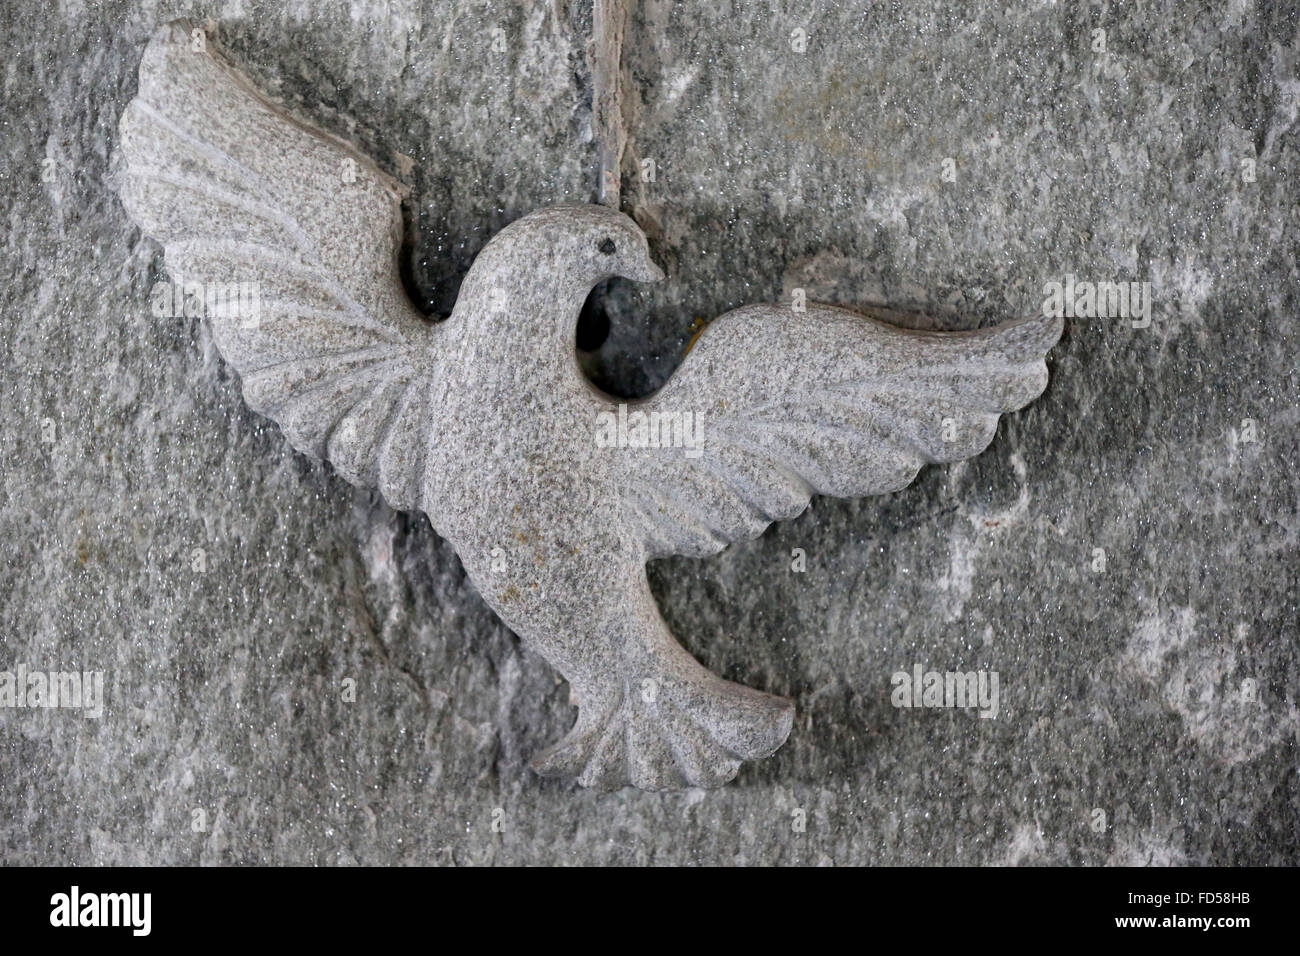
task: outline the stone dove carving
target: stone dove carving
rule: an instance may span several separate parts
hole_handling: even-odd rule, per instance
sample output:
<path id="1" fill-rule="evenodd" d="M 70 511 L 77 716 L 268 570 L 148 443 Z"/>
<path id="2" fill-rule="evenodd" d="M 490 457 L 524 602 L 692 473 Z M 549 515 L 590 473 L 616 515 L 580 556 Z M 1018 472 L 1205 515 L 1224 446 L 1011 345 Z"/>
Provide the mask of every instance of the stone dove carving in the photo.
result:
<path id="1" fill-rule="evenodd" d="M 403 187 L 347 143 L 295 119 L 262 95 L 188 23 L 175 23 L 154 35 L 141 62 L 138 93 L 121 117 L 122 201 L 144 232 L 162 243 L 169 272 L 203 284 L 256 283 L 259 309 L 208 309 L 215 343 L 240 376 L 247 405 L 277 422 L 295 449 L 327 459 L 350 483 L 378 488 L 394 509 L 422 511 L 460 556 L 472 582 L 501 619 L 569 681 L 579 716 L 567 735 L 533 759 L 534 770 L 602 788 L 716 787 L 734 778 L 742 762 L 771 755 L 792 730 L 793 703 L 716 677 L 679 646 L 662 619 L 646 580 L 646 560 L 672 555 L 706 556 L 805 510 L 813 494 L 858 497 L 902 490 L 926 463 L 955 462 L 987 447 L 1002 413 L 1026 406 L 1047 386 L 1046 354 L 1061 334 L 1060 319 L 1031 319 L 964 334 L 908 331 L 837 307 L 758 305 L 733 310 L 709 324 L 668 384 L 650 398 L 623 403 L 601 393 L 584 378 L 575 360 L 575 326 L 591 287 L 613 275 L 648 282 L 663 278 L 633 220 L 603 206 L 565 205 L 541 209 L 510 224 L 483 248 L 465 278 L 451 317 L 433 324 L 411 307 L 398 275 Z"/>

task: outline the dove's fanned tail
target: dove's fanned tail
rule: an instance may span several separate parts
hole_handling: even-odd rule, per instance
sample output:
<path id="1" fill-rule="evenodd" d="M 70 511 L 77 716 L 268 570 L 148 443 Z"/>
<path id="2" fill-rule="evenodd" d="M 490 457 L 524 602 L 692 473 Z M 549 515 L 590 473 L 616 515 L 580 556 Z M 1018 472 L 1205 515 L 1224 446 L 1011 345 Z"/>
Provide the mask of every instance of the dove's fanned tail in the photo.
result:
<path id="1" fill-rule="evenodd" d="M 792 727 L 794 707 L 790 700 L 725 680 L 708 671 L 676 642 L 660 615 L 641 572 L 641 581 L 630 589 L 630 599 L 621 604 L 623 631 L 608 642 L 613 656 L 604 658 L 600 669 L 584 674 L 569 673 L 580 714 L 570 733 L 532 760 L 533 769 L 544 775 L 574 779 L 583 786 L 607 790 L 629 785 L 648 790 L 669 790 L 690 787 L 717 787 L 734 778 L 743 762 L 770 756 L 784 743 Z"/>
<path id="2" fill-rule="evenodd" d="M 794 710 L 791 701 L 718 678 L 681 651 L 686 660 L 642 675 L 624 685 L 616 701 L 604 707 L 580 707 L 580 717 L 569 734 L 532 760 L 533 769 L 544 775 L 574 779 L 582 785 L 608 791 L 628 785 L 651 791 L 720 786 L 734 778 L 743 762 L 769 756 L 785 742 L 792 725 Z"/>

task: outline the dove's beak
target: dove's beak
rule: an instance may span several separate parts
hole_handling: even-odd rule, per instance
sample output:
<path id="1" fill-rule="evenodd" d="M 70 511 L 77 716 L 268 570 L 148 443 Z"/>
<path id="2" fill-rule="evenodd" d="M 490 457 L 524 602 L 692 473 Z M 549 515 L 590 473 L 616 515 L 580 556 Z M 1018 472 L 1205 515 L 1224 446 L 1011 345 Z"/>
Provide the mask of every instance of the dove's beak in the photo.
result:
<path id="1" fill-rule="evenodd" d="M 666 277 L 662 269 L 652 261 L 647 256 L 641 265 L 626 272 L 625 277 L 634 281 L 643 282 L 662 282 Z"/>

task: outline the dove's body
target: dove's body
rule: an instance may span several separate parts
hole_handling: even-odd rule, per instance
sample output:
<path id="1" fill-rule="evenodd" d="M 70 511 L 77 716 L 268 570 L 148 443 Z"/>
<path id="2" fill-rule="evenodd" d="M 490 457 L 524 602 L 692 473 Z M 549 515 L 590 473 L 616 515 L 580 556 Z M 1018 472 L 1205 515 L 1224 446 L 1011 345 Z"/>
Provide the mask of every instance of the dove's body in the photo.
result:
<path id="1" fill-rule="evenodd" d="M 574 259 L 612 233 L 620 245 L 644 254 L 644 239 L 601 207 L 558 207 L 521 220 L 497 236 L 474 263 L 439 343 L 444 360 L 431 402 L 436 408 L 457 404 L 481 411 L 474 418 L 436 430 L 431 438 L 423 502 L 435 528 L 453 544 L 479 593 L 508 625 L 568 678 L 583 717 L 565 740 L 533 763 L 541 771 L 577 777 L 588 786 L 634 785 L 656 789 L 687 782 L 713 786 L 732 778 L 743 759 L 768 755 L 784 742 L 794 710 L 788 701 L 718 679 L 681 650 L 669 633 L 648 590 L 643 542 L 617 530 L 627 526 L 629 506 L 615 488 L 613 462 L 596 441 L 597 416 L 616 407 L 584 379 L 574 357 L 575 325 L 589 288 L 610 274 L 598 255 L 589 268 L 540 268 L 538 249 L 557 251 L 577 239 Z M 713 742 L 699 722 L 706 722 L 726 743 Z M 579 236 L 550 236 L 555 226 Z"/>
<path id="2" fill-rule="evenodd" d="M 604 588 L 564 585 L 582 576 L 599 577 L 603 568 L 586 563 L 610 542 L 598 540 L 586 518 L 613 506 L 590 492 L 591 397 L 572 386 L 580 374 L 574 362 L 548 338 L 546 324 L 560 320 L 561 302 L 554 298 L 530 302 L 513 287 L 500 298 L 475 292 L 476 271 L 472 269 L 444 335 L 446 360 L 434 388 L 432 404 L 444 408 L 449 401 L 479 410 L 474 417 L 436 430 L 431 436 L 424 499 L 433 527 L 453 544 L 477 589 L 504 621 L 559 666 L 572 622 L 591 621 L 600 615 L 595 600 Z M 600 562 L 618 560 L 615 554 L 606 551 Z M 548 634 L 557 636 L 555 649 L 548 648 Z M 508 362 L 493 357 L 510 354 Z"/>
<path id="3" fill-rule="evenodd" d="M 999 414 L 1026 405 L 1047 385 L 1044 356 L 1060 334 L 1060 321 L 1033 320 L 972 333 L 914 333 L 836 308 L 759 306 L 737 310 L 712 323 L 668 385 L 636 407 L 657 414 L 687 414 L 703 425 L 703 446 L 606 446 L 597 440 L 598 416 L 618 406 L 583 379 L 574 356 L 574 325 L 589 289 L 612 274 L 644 281 L 660 278 L 639 228 L 626 216 L 595 206 L 553 206 L 514 221 L 484 248 L 465 279 L 452 317 L 435 327 L 410 309 L 397 274 L 402 188 L 348 145 L 291 119 L 195 36 L 189 24 L 161 29 L 142 59 L 139 93 L 122 118 L 123 202 L 147 233 L 162 241 L 172 276 L 209 283 L 257 281 L 264 315 L 209 314 L 216 345 L 240 374 L 248 405 L 276 420 L 296 449 L 329 459 L 343 478 L 378 488 L 396 508 L 423 511 L 456 549 L 476 587 L 502 619 L 569 679 L 580 713 L 571 733 L 533 763 L 540 771 L 574 777 L 586 785 L 662 788 L 723 783 L 747 760 L 771 754 L 791 730 L 791 702 L 720 679 L 701 667 L 668 633 L 645 580 L 645 561 L 673 554 L 704 556 L 804 510 L 813 492 L 848 497 L 897 491 L 927 462 L 954 461 L 980 452 L 992 438 Z"/>

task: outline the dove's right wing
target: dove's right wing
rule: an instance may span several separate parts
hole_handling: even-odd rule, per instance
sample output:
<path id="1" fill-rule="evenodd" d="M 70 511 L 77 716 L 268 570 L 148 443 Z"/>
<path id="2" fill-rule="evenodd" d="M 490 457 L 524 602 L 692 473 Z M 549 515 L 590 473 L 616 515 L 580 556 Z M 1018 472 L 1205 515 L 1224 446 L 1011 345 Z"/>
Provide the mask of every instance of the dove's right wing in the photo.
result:
<path id="1" fill-rule="evenodd" d="M 814 493 L 851 498 L 896 491 L 910 483 L 923 464 L 956 461 L 982 452 L 993 437 L 1000 414 L 1029 404 L 1048 384 L 1044 357 L 1062 333 L 1061 319 L 1034 318 L 977 331 L 949 333 L 910 331 L 839 308 L 810 303 L 802 314 L 777 305 L 745 307 L 726 314 L 707 327 L 677 373 L 651 398 L 628 406 L 626 432 L 639 441 L 615 458 L 621 498 L 638 520 L 647 557 L 710 555 L 737 539 L 758 536 L 771 522 L 799 515 Z M 647 447 L 638 436 L 657 436 L 660 447 Z"/>
<path id="2" fill-rule="evenodd" d="M 188 290 L 207 295 L 207 313 L 219 351 L 238 371 L 249 407 L 276 420 L 296 449 L 328 459 L 352 483 L 378 486 L 391 505 L 404 511 L 420 508 L 424 450 L 432 420 L 428 400 L 437 328 L 412 309 L 398 278 L 402 187 L 346 143 L 295 120 L 268 100 L 212 49 L 212 41 L 187 22 L 162 27 L 149 43 L 141 63 L 138 93 L 121 118 L 120 134 L 126 169 L 120 192 L 126 209 L 145 233 L 163 242 L 168 273 Z"/>

